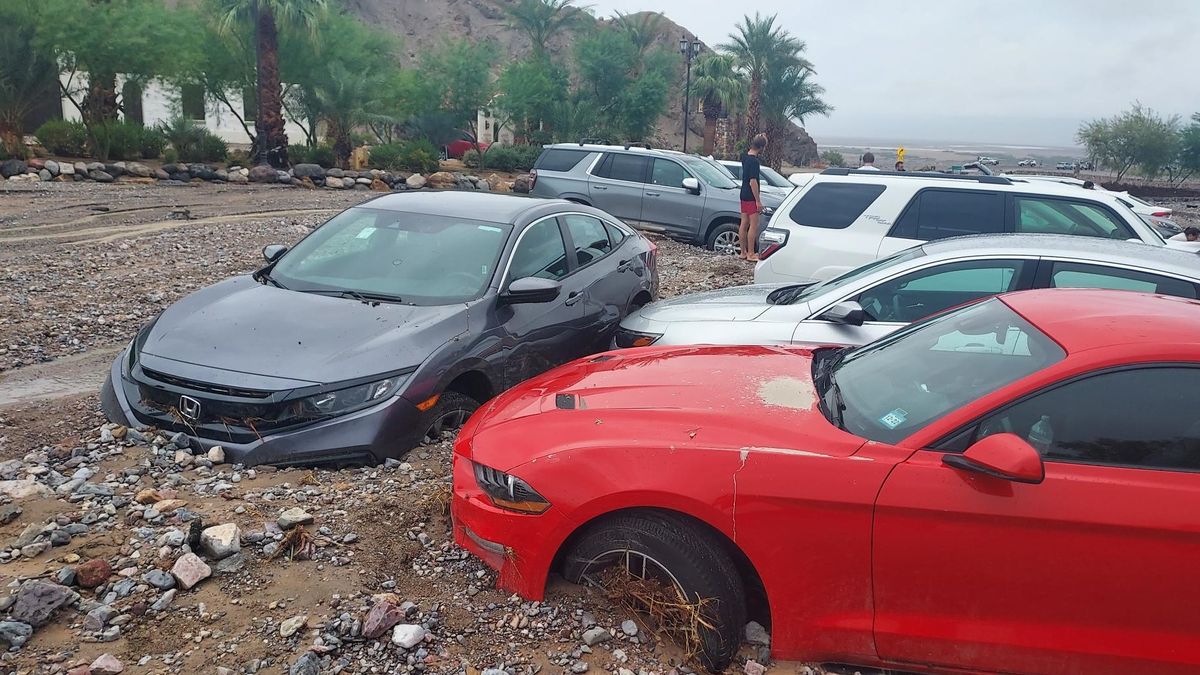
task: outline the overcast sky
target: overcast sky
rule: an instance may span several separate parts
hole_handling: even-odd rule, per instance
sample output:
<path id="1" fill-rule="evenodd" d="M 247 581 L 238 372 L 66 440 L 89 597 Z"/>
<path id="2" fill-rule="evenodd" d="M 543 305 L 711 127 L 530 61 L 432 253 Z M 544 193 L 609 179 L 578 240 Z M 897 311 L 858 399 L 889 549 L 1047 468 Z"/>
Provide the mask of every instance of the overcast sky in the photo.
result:
<path id="1" fill-rule="evenodd" d="M 744 13 L 774 14 L 789 31 L 807 42 L 809 57 L 835 111 L 829 118 L 813 118 L 806 123 L 812 135 L 894 140 L 910 144 L 923 140 L 1055 145 L 1070 145 L 1080 121 L 1119 112 L 1136 99 L 1162 113 L 1192 114 L 1200 108 L 1200 0 L 1005 0 L 997 2 L 958 0 L 737 0 L 593 0 L 590 4 L 597 17 L 656 8 L 712 46 L 723 41 Z"/>

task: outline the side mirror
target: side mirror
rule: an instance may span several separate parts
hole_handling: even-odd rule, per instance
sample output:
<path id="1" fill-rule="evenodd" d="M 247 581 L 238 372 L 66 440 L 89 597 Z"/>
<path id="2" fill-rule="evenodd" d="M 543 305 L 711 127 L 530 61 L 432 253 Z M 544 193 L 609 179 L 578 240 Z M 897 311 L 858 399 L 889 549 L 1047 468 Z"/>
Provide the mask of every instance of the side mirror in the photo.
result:
<path id="1" fill-rule="evenodd" d="M 859 326 L 863 325 L 865 318 L 865 312 L 861 305 L 854 301 L 844 301 L 836 304 L 818 318 L 834 323 L 845 325 Z"/>
<path id="2" fill-rule="evenodd" d="M 690 177 L 682 179 L 681 185 L 684 189 L 693 194 L 698 195 L 700 194 L 700 183 L 696 178 Z"/>
<path id="3" fill-rule="evenodd" d="M 1009 433 L 1001 433 L 985 437 L 972 445 L 963 454 L 948 454 L 943 457 L 943 463 L 957 469 L 979 473 L 1009 481 L 1031 484 L 1039 484 L 1044 480 L 1045 474 L 1042 459 L 1037 450 L 1017 435 Z"/>
<path id="4" fill-rule="evenodd" d="M 267 262 L 274 262 L 288 250 L 287 246 L 279 244 L 266 245 L 262 250 L 262 255 Z"/>
<path id="5" fill-rule="evenodd" d="M 534 277 L 525 277 L 514 280 L 510 283 L 506 291 L 501 294 L 501 299 L 508 304 L 544 303 L 552 301 L 558 297 L 561 291 L 561 285 L 558 281 Z"/>

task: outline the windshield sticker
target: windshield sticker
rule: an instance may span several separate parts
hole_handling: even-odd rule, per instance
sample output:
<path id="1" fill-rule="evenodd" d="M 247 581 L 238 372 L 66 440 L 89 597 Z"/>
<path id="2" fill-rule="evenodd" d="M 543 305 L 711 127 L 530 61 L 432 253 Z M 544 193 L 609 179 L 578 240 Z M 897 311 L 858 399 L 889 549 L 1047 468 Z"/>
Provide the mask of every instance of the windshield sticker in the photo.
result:
<path id="1" fill-rule="evenodd" d="M 499 227 L 484 225 L 478 226 L 478 230 L 488 232 L 500 232 L 503 230 Z"/>
<path id="2" fill-rule="evenodd" d="M 367 239 L 376 231 L 376 227 L 366 227 L 360 231 L 358 235 L 356 235 L 356 239 Z"/>
<path id="3" fill-rule="evenodd" d="M 880 418 L 879 422 L 888 428 L 893 430 L 899 427 L 907 420 L 908 414 L 905 410 L 898 408 Z"/>

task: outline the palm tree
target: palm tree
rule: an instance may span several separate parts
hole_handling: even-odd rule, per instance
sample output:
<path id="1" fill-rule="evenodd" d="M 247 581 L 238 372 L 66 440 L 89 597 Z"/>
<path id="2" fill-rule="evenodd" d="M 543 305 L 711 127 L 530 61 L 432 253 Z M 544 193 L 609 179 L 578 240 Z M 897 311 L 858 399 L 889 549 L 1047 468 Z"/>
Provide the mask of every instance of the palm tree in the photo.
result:
<path id="1" fill-rule="evenodd" d="M 376 124 L 397 125 L 397 118 L 373 112 L 382 107 L 379 102 L 380 93 L 385 90 L 387 77 L 384 73 L 349 69 L 339 61 L 330 60 L 323 65 L 310 89 L 304 89 L 301 94 L 304 109 L 312 111 L 313 116 L 326 122 L 329 137 L 333 139 L 333 151 L 338 167 L 346 167 L 352 150 L 351 131 L 358 127 Z"/>
<path id="2" fill-rule="evenodd" d="M 617 27 L 623 31 L 640 52 L 644 53 L 658 38 L 661 32 L 660 27 L 664 17 L 661 13 L 648 11 L 629 14 L 617 11 L 614 20 Z"/>
<path id="3" fill-rule="evenodd" d="M 834 109 L 821 98 L 825 90 L 811 79 L 815 74 L 808 62 L 797 55 L 790 55 L 787 65 L 770 69 L 763 91 L 763 110 L 767 135 L 773 140 L 783 140 L 784 131 L 793 121 L 802 126 L 805 118 L 815 114 L 827 115 Z M 770 143 L 764 161 L 774 168 L 779 169 L 782 162 L 782 143 Z"/>
<path id="4" fill-rule="evenodd" d="M 277 168 L 286 168 L 289 164 L 287 153 L 288 142 L 282 110 L 282 89 L 279 71 L 279 55 L 278 34 L 281 27 L 285 32 L 304 31 L 314 34 L 320 17 L 326 10 L 326 0 L 219 0 L 222 30 L 228 31 L 243 22 L 254 26 L 256 50 L 257 95 L 256 136 L 252 153 L 256 162 L 269 164 Z"/>
<path id="5" fill-rule="evenodd" d="M 501 3 L 502 10 L 508 14 L 510 28 L 523 32 L 530 39 L 533 56 L 538 60 L 545 60 L 548 43 L 556 35 L 565 29 L 575 26 L 584 14 L 584 7 L 574 5 L 576 0 L 518 0 L 515 5 Z"/>
<path id="6" fill-rule="evenodd" d="M 713 155 L 717 120 L 724 114 L 740 111 L 743 106 L 747 93 L 746 82 L 737 69 L 737 61 L 734 55 L 708 52 L 702 55 L 693 66 L 691 95 L 701 100 L 705 123 L 703 137 L 703 155 Z"/>
<path id="7" fill-rule="evenodd" d="M 787 66 L 789 55 L 797 55 L 804 50 L 804 43 L 792 36 L 788 31 L 775 25 L 776 15 L 765 17 L 756 12 L 755 18 L 744 16 L 742 22 L 736 26 L 738 32 L 730 35 L 730 42 L 718 47 L 733 55 L 737 60 L 741 69 L 749 76 L 750 82 L 746 136 L 752 137 L 761 131 L 761 115 L 763 99 L 763 83 L 771 67 Z"/>

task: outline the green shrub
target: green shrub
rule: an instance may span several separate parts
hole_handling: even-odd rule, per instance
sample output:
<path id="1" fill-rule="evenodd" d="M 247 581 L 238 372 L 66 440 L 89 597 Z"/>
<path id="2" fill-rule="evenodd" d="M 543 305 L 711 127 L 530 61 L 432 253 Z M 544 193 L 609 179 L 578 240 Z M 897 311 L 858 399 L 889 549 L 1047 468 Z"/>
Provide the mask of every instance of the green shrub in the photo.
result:
<path id="1" fill-rule="evenodd" d="M 406 171 L 425 174 L 436 172 L 439 168 L 437 149 L 426 138 L 395 143 L 379 145 L 372 147 L 370 153 L 370 165 L 376 168 L 392 171 Z"/>
<path id="2" fill-rule="evenodd" d="M 289 145 L 288 154 L 289 160 L 292 164 L 311 163 L 317 164 L 326 169 L 336 167 L 336 160 L 331 145 L 324 144 L 313 147 L 307 145 L 297 144 Z"/>
<path id="3" fill-rule="evenodd" d="M 288 156 L 289 160 L 293 165 L 298 164 L 309 163 L 310 150 L 309 146 L 302 144 L 290 144 L 288 147 Z"/>
<path id="4" fill-rule="evenodd" d="M 484 170 L 491 170 L 507 172 L 527 171 L 532 168 L 541 152 L 541 146 L 531 145 L 512 146 L 508 145 L 493 145 L 484 154 Z M 473 150 L 468 150 L 464 155 L 463 161 L 465 165 L 471 168 L 479 168 L 478 154 Z"/>
<path id="5" fill-rule="evenodd" d="M 93 130 L 100 147 L 92 149 L 94 156 L 120 160 L 153 159 L 159 157 L 166 143 L 162 133 L 157 129 L 145 127 L 137 122 L 120 121 L 95 126 Z"/>
<path id="6" fill-rule="evenodd" d="M 845 167 L 845 162 L 844 157 L 838 151 L 827 150 L 821 154 L 820 159 L 826 164 L 831 167 Z"/>
<path id="7" fill-rule="evenodd" d="M 190 120 L 180 117 L 159 125 L 158 130 L 174 150 L 178 161 L 189 162 L 215 162 L 222 161 L 228 156 L 228 148 L 223 140 L 203 127 Z"/>
<path id="8" fill-rule="evenodd" d="M 83 156 L 86 149 L 87 139 L 86 127 L 80 122 L 75 122 L 64 120 L 49 120 L 36 130 L 35 135 L 40 143 L 51 153 L 55 155 L 78 157 Z"/>
<path id="9" fill-rule="evenodd" d="M 177 163 L 179 159 L 178 152 L 173 148 L 167 148 L 163 153 L 163 160 L 165 164 L 173 164 Z"/>
<path id="10" fill-rule="evenodd" d="M 162 155 L 167 142 L 162 133 L 157 128 L 141 126 L 139 138 L 139 154 L 142 159 L 157 159 Z"/>

